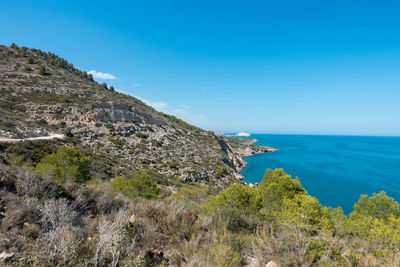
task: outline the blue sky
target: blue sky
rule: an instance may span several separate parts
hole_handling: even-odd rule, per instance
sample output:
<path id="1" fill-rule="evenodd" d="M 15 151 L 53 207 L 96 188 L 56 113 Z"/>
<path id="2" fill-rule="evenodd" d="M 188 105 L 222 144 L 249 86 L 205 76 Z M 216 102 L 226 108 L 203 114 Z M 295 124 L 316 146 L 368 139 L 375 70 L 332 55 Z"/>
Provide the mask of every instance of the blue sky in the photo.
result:
<path id="1" fill-rule="evenodd" d="M 100 82 L 107 82 L 118 90 L 140 98 L 159 110 L 179 117 L 203 128 L 227 132 L 323 134 L 400 135 L 400 1 L 207 1 L 41 1 L 1 0 L 0 8 L 0 44 L 9 45 L 14 42 L 21 46 L 27 46 L 53 52 L 65 58 L 81 69 L 96 72 Z"/>

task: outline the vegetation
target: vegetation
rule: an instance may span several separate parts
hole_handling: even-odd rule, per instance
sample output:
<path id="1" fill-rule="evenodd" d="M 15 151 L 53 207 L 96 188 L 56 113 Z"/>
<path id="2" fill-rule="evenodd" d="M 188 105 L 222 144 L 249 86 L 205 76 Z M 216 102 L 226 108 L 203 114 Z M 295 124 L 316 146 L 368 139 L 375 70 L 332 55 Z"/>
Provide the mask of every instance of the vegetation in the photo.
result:
<path id="1" fill-rule="evenodd" d="M 165 194 L 165 188 L 169 183 L 165 176 L 153 170 L 134 173 L 129 178 L 118 177 L 110 181 L 100 181 L 91 176 L 89 169 L 92 160 L 73 147 L 61 146 L 57 150 L 42 157 L 35 168 L 25 165 L 24 170 L 14 165 L 3 165 L 0 196 L 4 201 L 3 217 L 1 221 L 1 233 L 10 241 L 0 244 L 0 250 L 14 251 L 20 260 L 15 259 L 13 264 L 22 265 L 107 265 L 134 266 L 169 265 L 181 266 L 190 263 L 195 266 L 241 266 L 250 262 L 264 265 L 271 260 L 284 266 L 395 266 L 400 250 L 400 222 L 399 203 L 382 192 L 369 197 L 363 195 L 354 206 L 354 211 L 347 217 L 340 208 L 333 209 L 321 206 L 318 200 L 308 195 L 298 179 L 293 179 L 280 169 L 267 171 L 259 186 L 251 187 L 237 183 L 216 194 L 209 187 L 182 187 L 174 194 Z"/>
<path id="2" fill-rule="evenodd" d="M 37 172 L 42 175 L 48 174 L 59 183 L 63 184 L 68 181 L 72 181 L 78 183 L 82 183 L 90 179 L 90 171 L 89 167 L 90 163 L 90 158 L 83 155 L 76 148 L 70 147 L 62 146 L 58 148 L 56 153 L 46 156 L 40 161 L 36 168 Z"/>
<path id="3" fill-rule="evenodd" d="M 246 186 L 235 178 L 234 161 L 227 156 L 230 149 L 236 155 L 235 146 L 247 147 L 252 140 L 222 138 L 191 125 L 175 117 L 160 113 L 136 99 L 104 87 L 93 81 L 93 76 L 77 69 L 65 60 L 51 53 L 20 47 L 14 44 L 9 47 L 0 46 L 0 127 L 1 135 L 19 138 L 55 132 L 64 133 L 65 138 L 61 139 L 0 143 L 0 265 L 27 266 L 263 266 L 271 260 L 282 266 L 397 266 L 400 258 L 400 223 L 399 204 L 383 192 L 369 196 L 361 196 L 348 216 L 339 208 L 322 207 L 317 199 L 308 195 L 298 179 L 293 179 L 282 170 L 267 170 L 261 183 L 253 187 Z M 43 75 L 39 74 L 40 65 L 46 69 Z"/>
<path id="4" fill-rule="evenodd" d="M 144 172 L 140 173 L 136 173 L 132 178 L 128 179 L 123 177 L 119 177 L 110 182 L 112 188 L 114 192 L 121 193 L 127 197 L 131 199 L 143 198 L 146 199 L 156 199 L 160 195 L 161 189 L 156 183 L 153 179 L 151 172 Z"/>
<path id="5" fill-rule="evenodd" d="M 46 75 L 46 68 L 43 66 L 39 66 L 38 71 L 39 74 L 43 76 L 44 75 Z"/>

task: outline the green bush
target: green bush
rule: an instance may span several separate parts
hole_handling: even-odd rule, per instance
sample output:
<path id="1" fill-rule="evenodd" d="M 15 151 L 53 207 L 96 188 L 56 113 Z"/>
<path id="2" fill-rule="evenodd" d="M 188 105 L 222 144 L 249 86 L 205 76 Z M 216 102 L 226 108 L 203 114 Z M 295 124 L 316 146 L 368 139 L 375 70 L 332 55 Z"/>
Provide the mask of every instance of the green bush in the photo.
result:
<path id="1" fill-rule="evenodd" d="M 122 149 L 125 144 L 126 144 L 126 140 L 118 137 L 114 138 L 113 137 L 109 137 L 108 140 L 114 144 L 117 148 Z"/>
<path id="2" fill-rule="evenodd" d="M 33 71 L 31 67 L 27 65 L 25 65 L 23 69 L 25 72 L 32 72 Z"/>
<path id="3" fill-rule="evenodd" d="M 210 249 L 209 258 L 210 263 L 213 264 L 210 266 L 228 266 L 232 267 L 237 266 L 242 266 L 242 259 L 239 253 L 232 248 L 232 247 L 221 244 Z"/>
<path id="4" fill-rule="evenodd" d="M 43 158 L 39 163 L 36 168 L 37 172 L 43 175 L 48 174 L 59 183 L 62 184 L 70 180 L 77 183 L 82 183 L 90 179 L 90 166 L 91 162 L 90 158 L 81 154 L 80 151 L 73 147 L 62 146 L 58 148 L 57 152 L 49 155 Z"/>
<path id="5" fill-rule="evenodd" d="M 75 135 L 72 133 L 72 128 L 66 128 L 64 131 L 64 135 L 70 138 L 71 138 Z"/>
<path id="6" fill-rule="evenodd" d="M 255 189 L 244 185 L 237 184 L 233 184 L 228 188 L 223 191 L 213 198 L 210 199 L 204 206 L 205 209 L 211 211 L 221 210 L 234 209 L 238 210 L 245 214 L 250 214 L 257 213 L 261 208 L 259 200 Z"/>
<path id="7" fill-rule="evenodd" d="M 177 170 L 175 169 L 178 169 L 178 164 L 176 162 L 172 161 L 170 162 L 167 163 L 167 164 L 169 168 Z"/>
<path id="8" fill-rule="evenodd" d="M 232 232 L 235 233 L 239 232 L 239 231 L 247 229 L 249 225 L 245 219 L 243 217 L 242 212 L 236 209 L 228 209 L 222 211 L 222 215 L 224 219 L 227 223 L 227 229 Z"/>
<path id="9" fill-rule="evenodd" d="M 215 175 L 215 178 L 219 179 L 219 178 L 223 177 L 223 176 L 228 174 L 228 170 L 225 167 L 221 166 L 222 167 L 219 167 Z"/>
<path id="10" fill-rule="evenodd" d="M 43 66 L 39 66 L 38 71 L 39 74 L 43 76 L 47 74 L 46 68 Z"/>
<path id="11" fill-rule="evenodd" d="M 136 198 L 140 197 L 148 199 L 157 199 L 161 192 L 161 188 L 158 187 L 153 178 L 152 172 L 148 171 L 137 173 L 131 178 L 127 179 L 124 177 L 120 177 L 116 178 L 110 183 L 112 188 L 114 192 L 119 192 L 132 199 L 136 199 Z"/>
<path id="12" fill-rule="evenodd" d="M 27 62 L 29 64 L 34 64 L 34 59 L 32 57 L 28 57 Z"/>
<path id="13" fill-rule="evenodd" d="M 137 131 L 136 136 L 143 139 L 147 139 L 148 137 L 148 135 L 143 133 L 138 132 Z"/>
<path id="14" fill-rule="evenodd" d="M 370 216 L 381 219 L 388 219 L 392 215 L 398 217 L 400 214 L 399 207 L 399 203 L 392 198 L 387 196 L 385 191 L 381 191 L 379 194 L 373 193 L 373 196 L 369 197 L 369 199 L 367 195 L 362 195 L 358 201 L 354 206 L 354 211 L 352 214 L 353 216 L 357 215 Z"/>

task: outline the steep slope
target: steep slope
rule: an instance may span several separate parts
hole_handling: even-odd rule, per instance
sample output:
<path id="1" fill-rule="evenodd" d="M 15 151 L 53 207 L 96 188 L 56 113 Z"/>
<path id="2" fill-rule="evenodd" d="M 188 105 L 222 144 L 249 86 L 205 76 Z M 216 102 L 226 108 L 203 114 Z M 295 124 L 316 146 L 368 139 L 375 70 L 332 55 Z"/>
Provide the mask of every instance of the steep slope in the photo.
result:
<path id="1" fill-rule="evenodd" d="M 67 138 L 59 143 L 72 143 L 101 159 L 101 166 L 94 164 L 94 170 L 99 178 L 108 179 L 121 175 L 127 175 L 136 171 L 154 168 L 159 172 L 179 182 L 199 182 L 222 187 L 230 183 L 240 181 L 241 177 L 238 171 L 244 164 L 239 155 L 235 153 L 224 137 L 218 136 L 211 132 L 200 129 L 172 116 L 158 112 L 136 98 L 114 91 L 112 87 L 108 88 L 106 84 L 97 84 L 90 75 L 75 68 L 65 60 L 51 53 L 46 53 L 40 50 L 14 46 L 9 47 L 0 46 L 0 136 L 4 138 L 18 138 L 44 136 L 54 133 L 66 134 Z"/>

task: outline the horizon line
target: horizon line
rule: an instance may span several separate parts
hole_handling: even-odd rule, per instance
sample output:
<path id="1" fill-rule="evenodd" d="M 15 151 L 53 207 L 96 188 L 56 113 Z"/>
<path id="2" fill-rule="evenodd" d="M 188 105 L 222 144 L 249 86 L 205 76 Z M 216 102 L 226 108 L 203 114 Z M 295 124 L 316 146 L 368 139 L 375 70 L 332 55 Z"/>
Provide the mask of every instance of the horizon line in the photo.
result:
<path id="1" fill-rule="evenodd" d="M 304 135 L 323 136 L 344 136 L 363 137 L 400 137 L 400 135 L 390 135 L 364 134 L 335 134 L 321 133 L 315 134 L 317 133 L 275 133 L 257 132 L 245 132 L 248 133 L 251 135 L 261 134 L 268 135 Z M 243 131 L 223 131 L 220 133 L 227 134 L 236 134 L 241 132 Z M 242 136 L 236 136 L 239 137 L 244 137 Z"/>

